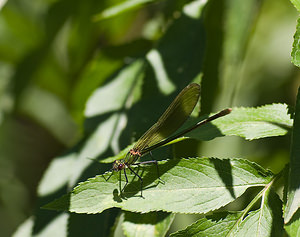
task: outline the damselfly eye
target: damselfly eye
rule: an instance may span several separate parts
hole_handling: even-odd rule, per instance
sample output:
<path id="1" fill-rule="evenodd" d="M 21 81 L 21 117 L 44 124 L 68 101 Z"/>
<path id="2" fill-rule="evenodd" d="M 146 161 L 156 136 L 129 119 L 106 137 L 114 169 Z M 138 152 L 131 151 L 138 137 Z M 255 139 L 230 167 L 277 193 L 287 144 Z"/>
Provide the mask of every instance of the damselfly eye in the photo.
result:
<path id="1" fill-rule="evenodd" d="M 122 170 L 123 168 L 124 170 L 125 164 L 123 160 L 115 160 L 113 164 L 113 170 L 118 171 Z"/>

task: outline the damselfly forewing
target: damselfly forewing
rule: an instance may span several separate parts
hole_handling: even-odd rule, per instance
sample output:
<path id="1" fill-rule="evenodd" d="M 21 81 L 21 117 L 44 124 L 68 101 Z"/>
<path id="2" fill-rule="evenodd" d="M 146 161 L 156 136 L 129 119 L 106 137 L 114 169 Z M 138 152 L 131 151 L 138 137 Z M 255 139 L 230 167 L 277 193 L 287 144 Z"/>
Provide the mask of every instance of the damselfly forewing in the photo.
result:
<path id="1" fill-rule="evenodd" d="M 144 133 L 134 146 L 127 154 L 125 158 L 120 160 L 115 160 L 113 164 L 112 171 L 119 171 L 123 170 L 126 182 L 120 193 L 123 192 L 128 183 L 128 180 L 126 172 L 126 168 L 127 168 L 140 179 L 141 196 L 142 196 L 143 180 L 139 174 L 133 170 L 131 166 L 143 164 L 155 163 L 157 170 L 158 178 L 163 182 L 160 178 L 159 174 L 158 165 L 156 160 L 138 162 L 139 158 L 157 148 L 164 145 L 205 124 L 230 113 L 231 109 L 229 108 L 225 109 L 214 115 L 205 119 L 186 129 L 176 134 L 172 135 L 177 129 L 183 125 L 183 124 L 191 114 L 199 99 L 200 93 L 200 85 L 193 83 L 185 87 L 177 96 L 154 125 Z"/>

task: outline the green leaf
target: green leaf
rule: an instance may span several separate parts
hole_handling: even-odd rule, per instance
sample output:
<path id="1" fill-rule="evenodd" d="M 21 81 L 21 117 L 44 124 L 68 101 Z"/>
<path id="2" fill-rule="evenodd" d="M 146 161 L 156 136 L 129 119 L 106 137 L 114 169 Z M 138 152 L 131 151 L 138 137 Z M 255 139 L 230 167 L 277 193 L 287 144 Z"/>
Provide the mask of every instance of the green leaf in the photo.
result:
<path id="1" fill-rule="evenodd" d="M 300 36 L 300 18 L 298 18 L 296 31 L 294 35 L 294 39 L 292 51 L 291 55 L 292 57 L 292 63 L 297 66 L 299 67 L 300 65 L 300 46 L 299 42 Z"/>
<path id="2" fill-rule="evenodd" d="M 66 108 L 60 100 L 52 94 L 37 87 L 31 87 L 26 90 L 23 94 L 22 101 L 20 107 L 20 111 L 24 114 L 35 119 L 39 124 L 48 129 L 57 140 L 66 145 L 69 145 L 74 142 L 73 140 L 76 134 L 76 126 Z M 54 117 L 60 120 L 59 124 L 54 118 Z"/>
<path id="3" fill-rule="evenodd" d="M 141 214 L 129 212 L 125 212 L 125 217 L 122 225 L 124 232 L 126 236 L 152 236 L 157 237 L 161 236 L 161 237 L 165 236 L 176 214 L 161 212 L 152 212 L 144 214 Z"/>
<path id="4" fill-rule="evenodd" d="M 30 217 L 24 221 L 23 222 L 22 224 L 18 226 L 18 227 L 12 236 L 13 237 L 31 237 L 32 235 L 32 230 L 34 225 L 34 221 L 32 217 Z"/>
<path id="5" fill-rule="evenodd" d="M 108 236 L 111 232 L 111 228 L 113 225 L 119 213 L 119 210 L 114 209 L 110 209 L 102 213 L 93 215 L 86 215 L 73 213 L 69 214 L 68 225 L 68 232 L 66 236 L 72 236 L 76 237 L 87 236 Z"/>
<path id="6" fill-rule="evenodd" d="M 137 60 L 123 69 L 115 76 L 114 80 L 104 86 L 97 89 L 90 97 L 86 105 L 85 116 L 88 118 L 101 115 L 110 112 L 114 112 L 120 110 L 124 107 L 127 100 L 131 92 L 131 87 L 136 81 L 143 66 L 143 60 Z"/>
<path id="7" fill-rule="evenodd" d="M 87 101 L 93 91 L 101 85 L 103 85 L 105 81 L 121 67 L 123 63 L 121 60 L 113 60 L 100 53 L 97 56 L 88 62 L 79 78 L 78 79 L 72 91 L 72 104 L 78 118 L 83 117 L 83 113 L 82 112 L 85 107 Z"/>
<path id="8" fill-rule="evenodd" d="M 124 126 L 124 120 L 127 120 L 122 112 L 129 97 L 132 98 L 132 84 L 136 84 L 139 79 L 139 74 L 143 64 L 143 60 L 137 60 L 123 69 L 108 83 L 104 86 L 98 89 L 92 94 L 87 103 L 85 111 L 85 116 L 87 117 L 86 126 L 86 130 L 90 133 L 84 144 L 78 153 L 77 159 L 73 164 L 73 168 L 72 177 L 70 177 L 70 183 L 75 184 L 86 168 L 91 165 L 91 161 L 87 158 L 94 158 L 99 156 L 109 149 L 114 141 L 119 139 L 121 126 Z"/>
<path id="9" fill-rule="evenodd" d="M 293 216 L 290 222 L 285 225 L 284 227 L 289 236 L 299 236 L 300 230 L 300 213 L 299 208 L 296 213 Z"/>
<path id="10" fill-rule="evenodd" d="M 157 178 L 156 165 L 151 165 L 140 167 L 140 174 L 143 179 L 143 197 L 140 196 L 140 182 L 134 175 L 127 172 L 129 183 L 122 194 L 119 193 L 120 188 L 124 186 L 124 177 L 122 176 L 123 183 L 119 183 L 119 174 L 113 174 L 107 182 L 106 180 L 110 174 L 104 174 L 105 178 L 101 175 L 92 178 L 85 182 L 81 183 L 70 193 L 44 206 L 43 208 L 59 210 L 67 210 L 71 212 L 82 213 L 99 213 L 108 208 L 117 207 L 130 211 L 143 213 L 162 210 L 167 212 L 188 213 L 205 213 L 219 208 L 231 202 L 245 192 L 247 188 L 252 187 L 261 186 L 267 183 L 273 175 L 256 164 L 242 159 L 221 160 L 213 158 L 191 158 L 189 159 L 176 159 L 163 161 L 159 162 L 159 168 L 160 176 L 164 183 L 160 182 Z"/>
<path id="11" fill-rule="evenodd" d="M 300 11 L 300 1 L 298 0 L 290 0 L 291 2 L 295 7 L 298 11 L 299 13 Z"/>
<path id="12" fill-rule="evenodd" d="M 44 197 L 53 193 L 54 193 L 60 189 L 62 189 L 66 186 L 67 186 L 73 170 L 72 168 L 74 165 L 76 161 L 76 152 L 73 152 L 60 157 L 56 157 L 49 165 L 38 185 L 37 191 L 40 197 Z"/>
<path id="13" fill-rule="evenodd" d="M 291 126 L 293 121 L 288 114 L 288 109 L 286 104 L 272 104 L 257 108 L 234 108 L 231 113 L 208 124 L 198 128 L 186 134 L 186 135 L 165 145 L 168 145 L 190 138 L 201 140 L 211 140 L 220 136 L 238 136 L 243 137 L 249 140 L 257 139 L 267 137 L 285 135 Z M 124 158 L 128 152 L 133 146 L 135 144 L 131 144 L 124 149 L 117 155 L 106 158 L 98 161 L 102 163 L 109 163 Z M 204 116 L 199 119 L 192 118 L 184 124 L 181 130 L 185 129 L 194 125 L 198 122 L 204 119 Z"/>
<path id="14" fill-rule="evenodd" d="M 281 237 L 283 233 L 283 227 L 282 208 L 281 210 L 282 205 L 281 201 L 277 194 L 271 189 L 267 189 L 262 197 L 262 201 L 259 209 L 255 211 L 249 213 L 249 215 L 242 221 L 240 225 L 236 226 L 235 229 L 231 231 L 231 236 L 235 237 L 236 236 L 276 236 Z"/>
<path id="15" fill-rule="evenodd" d="M 94 21 L 97 21 L 110 18 L 116 16 L 120 14 L 131 10 L 136 9 L 149 2 L 154 2 L 158 0 L 126 0 L 121 3 L 117 4 L 106 9 L 100 13 L 94 16 Z"/>
<path id="16" fill-rule="evenodd" d="M 114 114 L 100 124 L 85 142 L 84 147 L 79 151 L 77 156 L 72 165 L 72 171 L 69 178 L 69 184 L 73 187 L 78 181 L 83 172 L 90 166 L 92 162 L 89 158 L 97 157 L 103 153 L 109 148 L 111 140 L 115 133 L 115 126 L 118 122 L 120 118 L 117 114 Z"/>
<path id="17" fill-rule="evenodd" d="M 280 199 L 274 191 L 269 192 L 270 188 L 264 193 L 260 209 L 249 213 L 249 215 L 243 220 L 243 212 L 231 213 L 216 213 L 200 219 L 185 229 L 177 232 L 171 235 L 172 237 L 191 236 L 203 236 L 207 237 L 211 236 L 215 236 L 219 237 L 228 236 L 236 237 L 241 236 L 282 236 L 282 226 L 283 222 L 282 218 L 281 203 Z"/>
<path id="18" fill-rule="evenodd" d="M 60 213 L 60 214 L 54 217 L 52 217 L 51 221 L 47 222 L 47 225 L 43 229 L 39 231 L 38 235 L 41 236 L 67 236 L 67 229 L 69 213 Z M 34 219 L 37 217 L 35 216 L 36 217 L 31 217 L 27 219 L 27 220 L 23 222 L 12 236 L 15 237 L 31 237 L 35 235 L 34 232 L 36 228 L 35 223 L 36 223 Z"/>
<path id="19" fill-rule="evenodd" d="M 204 75 L 202 86 L 202 110 L 204 113 L 211 112 L 217 103 L 218 108 L 222 108 L 231 104 L 233 99 L 242 105 L 245 103 L 238 101 L 242 96 L 236 96 L 238 91 L 237 86 L 242 83 L 244 76 L 242 73 L 244 68 L 243 66 L 246 54 L 248 49 L 249 41 L 253 35 L 253 30 L 256 26 L 259 19 L 262 4 L 259 4 L 255 1 L 241 1 L 229 0 L 227 1 L 210 1 L 207 5 L 206 13 L 204 17 L 207 31 L 206 62 L 203 73 Z"/>
<path id="20" fill-rule="evenodd" d="M 292 125 L 292 120 L 288 113 L 288 108 L 286 104 L 273 104 L 255 108 L 234 108 L 230 114 L 214 121 L 206 125 L 194 130 L 188 134 L 189 137 L 198 139 L 203 140 L 209 140 L 216 137 L 224 135 L 229 136 L 238 136 L 243 137 L 248 140 L 256 139 L 273 136 L 278 136 L 285 135 L 288 131 L 288 130 Z M 193 123 L 197 123 L 194 120 Z"/>
<path id="21" fill-rule="evenodd" d="M 174 233 L 169 236 L 172 237 L 179 237 L 192 236 L 207 237 L 211 236 L 220 237 L 227 236 L 230 231 L 235 225 L 239 219 L 241 217 L 242 213 L 228 213 L 224 212 L 222 213 L 216 213 L 200 219 L 196 222 L 189 226 L 185 229 Z"/>
<path id="22" fill-rule="evenodd" d="M 291 219 L 300 206 L 300 181 L 299 177 L 300 169 L 300 89 L 299 87 L 298 92 L 295 112 L 293 129 L 292 138 L 290 161 L 290 165 L 288 182 L 287 201 L 286 206 L 284 212 L 284 220 L 287 224 Z"/>

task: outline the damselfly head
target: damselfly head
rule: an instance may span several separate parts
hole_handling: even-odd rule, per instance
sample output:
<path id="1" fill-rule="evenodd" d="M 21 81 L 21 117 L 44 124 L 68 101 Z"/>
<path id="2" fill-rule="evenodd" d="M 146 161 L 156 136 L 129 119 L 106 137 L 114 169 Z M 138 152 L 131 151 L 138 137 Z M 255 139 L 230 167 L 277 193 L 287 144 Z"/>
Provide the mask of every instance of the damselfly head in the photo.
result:
<path id="1" fill-rule="evenodd" d="M 125 168 L 125 163 L 124 159 L 120 160 L 115 160 L 113 163 L 113 167 L 111 168 L 115 171 L 119 171 Z"/>

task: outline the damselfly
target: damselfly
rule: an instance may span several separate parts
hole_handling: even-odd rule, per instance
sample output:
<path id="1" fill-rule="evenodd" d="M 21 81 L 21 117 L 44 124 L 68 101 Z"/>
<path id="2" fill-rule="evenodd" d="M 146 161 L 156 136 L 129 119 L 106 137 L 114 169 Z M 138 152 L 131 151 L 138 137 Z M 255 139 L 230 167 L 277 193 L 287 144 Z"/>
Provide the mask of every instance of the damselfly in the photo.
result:
<path id="1" fill-rule="evenodd" d="M 139 174 L 133 170 L 131 166 L 145 164 L 154 163 L 157 169 L 158 179 L 160 179 L 157 161 L 155 160 L 141 162 L 137 162 L 139 158 L 153 150 L 170 142 L 178 138 L 200 126 L 218 118 L 226 115 L 232 112 L 230 108 L 222 110 L 222 111 L 206 119 L 199 122 L 191 127 L 184 130 L 172 136 L 171 135 L 185 122 L 192 112 L 199 99 L 200 93 L 200 85 L 193 83 L 183 89 L 165 111 L 155 124 L 147 131 L 142 136 L 136 143 L 133 148 L 129 151 L 124 159 L 114 161 L 111 171 L 119 171 L 123 170 L 126 182 L 120 193 L 122 193 L 128 183 L 128 180 L 125 167 L 127 168 L 140 179 L 141 195 L 142 197 L 143 180 Z"/>

